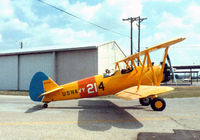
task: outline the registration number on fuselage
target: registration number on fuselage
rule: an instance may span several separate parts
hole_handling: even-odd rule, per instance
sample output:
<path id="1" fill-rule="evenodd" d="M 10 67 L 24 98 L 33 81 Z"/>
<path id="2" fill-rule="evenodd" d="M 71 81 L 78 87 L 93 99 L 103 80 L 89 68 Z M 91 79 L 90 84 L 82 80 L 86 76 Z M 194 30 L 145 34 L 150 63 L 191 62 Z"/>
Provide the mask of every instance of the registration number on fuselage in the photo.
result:
<path id="1" fill-rule="evenodd" d="M 96 77 L 88 77 L 90 78 L 83 79 L 78 81 L 78 84 L 80 96 L 81 98 L 88 97 L 93 97 L 98 96 L 98 89 L 104 90 L 103 82 L 100 83 L 98 87 L 97 88 L 97 84 L 95 78 Z"/>

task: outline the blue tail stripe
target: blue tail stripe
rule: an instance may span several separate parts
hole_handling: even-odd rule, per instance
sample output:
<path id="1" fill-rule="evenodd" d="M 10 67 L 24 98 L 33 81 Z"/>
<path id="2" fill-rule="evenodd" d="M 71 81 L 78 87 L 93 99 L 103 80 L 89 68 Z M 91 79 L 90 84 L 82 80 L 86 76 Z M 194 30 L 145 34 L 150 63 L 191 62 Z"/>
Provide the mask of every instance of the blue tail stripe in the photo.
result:
<path id="1" fill-rule="evenodd" d="M 44 81 L 49 79 L 47 75 L 46 75 L 42 72 L 37 72 L 33 77 L 30 84 L 29 91 L 29 95 L 32 100 L 35 101 L 41 102 L 42 98 L 43 97 L 38 98 L 38 96 L 42 95 L 41 94 L 45 92 L 44 89 L 43 85 L 43 81 Z"/>

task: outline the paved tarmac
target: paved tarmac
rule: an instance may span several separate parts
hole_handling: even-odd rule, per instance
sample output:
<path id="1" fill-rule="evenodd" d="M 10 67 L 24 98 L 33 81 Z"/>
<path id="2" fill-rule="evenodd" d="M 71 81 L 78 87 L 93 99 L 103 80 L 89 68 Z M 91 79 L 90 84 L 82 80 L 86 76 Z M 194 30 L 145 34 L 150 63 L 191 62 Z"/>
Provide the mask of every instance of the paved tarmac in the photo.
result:
<path id="1" fill-rule="evenodd" d="M 141 106 L 137 100 L 131 101 L 126 101 L 118 99 L 102 99 L 96 98 L 75 100 L 55 102 L 50 103 L 48 109 L 43 109 L 42 104 L 37 102 L 32 102 L 27 96 L 8 96 L 0 95 L 0 140 L 41 140 L 63 140 L 79 140 L 77 139 L 86 140 L 97 140 L 95 139 L 109 140 L 113 139 L 118 140 L 136 140 L 138 133 L 144 132 L 146 133 L 150 132 L 157 133 L 155 132 L 166 133 L 174 133 L 173 129 L 190 130 L 200 130 L 200 98 L 166 99 L 167 106 L 165 110 L 161 112 L 152 111 L 151 107 L 147 107 Z"/>

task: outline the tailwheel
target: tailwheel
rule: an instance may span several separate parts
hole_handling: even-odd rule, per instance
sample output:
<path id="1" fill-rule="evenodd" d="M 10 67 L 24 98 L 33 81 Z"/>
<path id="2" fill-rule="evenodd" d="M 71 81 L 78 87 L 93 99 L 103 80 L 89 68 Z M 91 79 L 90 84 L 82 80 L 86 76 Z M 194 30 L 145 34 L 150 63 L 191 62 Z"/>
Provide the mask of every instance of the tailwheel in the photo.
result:
<path id="1" fill-rule="evenodd" d="M 159 97 L 156 98 L 154 98 L 151 103 L 151 108 L 155 111 L 163 111 L 164 110 L 166 106 L 166 102 L 164 101 L 165 100 Z"/>
<path id="2" fill-rule="evenodd" d="M 44 106 L 42 107 L 47 108 L 48 106 L 48 104 L 46 103 L 42 105 Z"/>
<path id="3" fill-rule="evenodd" d="M 148 97 L 144 98 L 140 98 L 139 101 L 141 105 L 146 106 L 150 105 L 150 104 L 152 100 L 152 98 L 151 97 Z"/>

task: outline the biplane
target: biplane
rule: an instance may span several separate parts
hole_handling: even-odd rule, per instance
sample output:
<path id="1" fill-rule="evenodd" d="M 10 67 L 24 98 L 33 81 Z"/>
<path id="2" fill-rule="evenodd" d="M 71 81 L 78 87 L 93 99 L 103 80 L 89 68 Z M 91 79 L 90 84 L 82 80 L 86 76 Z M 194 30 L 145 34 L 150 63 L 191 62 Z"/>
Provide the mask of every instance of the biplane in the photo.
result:
<path id="1" fill-rule="evenodd" d="M 74 99 L 95 97 L 100 96 L 113 95 L 122 99 L 128 100 L 139 99 L 140 104 L 146 106 L 151 105 L 151 108 L 155 111 L 161 111 L 165 109 L 166 103 L 163 98 L 159 97 L 157 95 L 173 90 L 173 88 L 165 86 L 160 86 L 161 82 L 170 80 L 169 76 L 169 71 L 171 68 L 166 63 L 166 59 L 169 60 L 168 54 L 168 50 L 170 46 L 181 41 L 186 38 L 178 38 L 173 40 L 160 44 L 130 56 L 120 61 L 115 62 L 114 70 L 112 73 L 107 69 L 105 74 L 101 75 L 97 75 L 87 78 L 61 85 L 56 84 L 53 80 L 42 72 L 37 72 L 33 77 L 30 84 L 29 90 L 29 94 L 30 98 L 34 101 L 43 102 L 43 107 L 47 108 L 49 103 L 53 101 L 68 100 Z M 164 49 L 164 56 L 162 62 L 158 65 L 156 65 L 152 62 L 149 53 L 162 48 Z M 123 63 L 124 68 L 119 67 Z M 136 67 L 136 62 L 140 63 Z"/>

